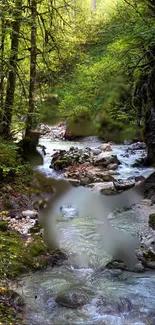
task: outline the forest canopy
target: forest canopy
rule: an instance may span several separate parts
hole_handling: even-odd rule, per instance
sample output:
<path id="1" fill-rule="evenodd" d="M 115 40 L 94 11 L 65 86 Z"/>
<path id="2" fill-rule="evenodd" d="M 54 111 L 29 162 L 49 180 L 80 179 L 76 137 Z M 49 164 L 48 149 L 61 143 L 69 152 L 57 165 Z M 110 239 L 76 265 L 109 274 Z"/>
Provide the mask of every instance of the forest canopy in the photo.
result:
<path id="1" fill-rule="evenodd" d="M 125 138 L 134 137 L 141 134 L 142 130 L 146 130 L 145 119 L 146 112 L 148 105 L 148 95 L 147 88 L 148 80 L 154 66 L 155 20 L 154 21 L 155 7 L 154 2 L 150 0 L 131 1 L 125 0 L 106 1 L 96 0 L 53 0 L 49 1 L 45 0 L 2 0 L 0 4 L 0 14 L 1 18 L 0 35 L 0 133 L 3 138 L 7 138 L 19 129 L 23 129 L 25 135 L 42 123 L 53 124 L 57 121 L 66 120 L 68 124 L 93 121 L 97 133 L 105 139 L 114 138 L 120 141 Z"/>

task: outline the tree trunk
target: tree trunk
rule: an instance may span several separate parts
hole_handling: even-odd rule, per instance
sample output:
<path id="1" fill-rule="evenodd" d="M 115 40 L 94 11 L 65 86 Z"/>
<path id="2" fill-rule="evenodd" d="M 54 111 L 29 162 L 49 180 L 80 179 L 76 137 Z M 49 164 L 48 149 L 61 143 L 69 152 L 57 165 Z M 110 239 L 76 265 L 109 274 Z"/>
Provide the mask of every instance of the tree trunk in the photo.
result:
<path id="1" fill-rule="evenodd" d="M 31 130 L 36 127 L 36 123 L 35 104 L 35 99 L 36 79 L 36 34 L 37 32 L 36 27 L 37 9 L 37 5 L 36 0 L 32 0 L 31 3 L 32 27 L 31 25 L 31 50 L 30 69 L 30 75 L 29 94 L 29 106 L 27 120 L 26 130 L 25 137 L 29 136 Z"/>
<path id="2" fill-rule="evenodd" d="M 11 130 L 12 112 L 14 100 L 15 87 L 16 81 L 17 64 L 18 54 L 19 34 L 20 28 L 21 14 L 22 0 L 16 0 L 16 10 L 14 10 L 14 14 L 13 18 L 14 20 L 12 24 L 11 45 L 10 57 L 9 62 L 9 70 L 7 84 L 6 97 L 4 107 L 3 123 L 2 132 L 2 136 L 6 138 L 10 136 Z"/>
<path id="3" fill-rule="evenodd" d="M 5 21 L 3 16 L 2 15 L 1 24 L 1 56 L 0 73 L 0 135 L 2 131 L 3 114 L 4 106 L 4 50 L 5 32 Z M 4 0 L 2 2 L 3 7 L 5 5 Z"/>
<path id="4" fill-rule="evenodd" d="M 91 0 L 91 6 L 92 10 L 95 10 L 96 8 L 96 0 Z"/>

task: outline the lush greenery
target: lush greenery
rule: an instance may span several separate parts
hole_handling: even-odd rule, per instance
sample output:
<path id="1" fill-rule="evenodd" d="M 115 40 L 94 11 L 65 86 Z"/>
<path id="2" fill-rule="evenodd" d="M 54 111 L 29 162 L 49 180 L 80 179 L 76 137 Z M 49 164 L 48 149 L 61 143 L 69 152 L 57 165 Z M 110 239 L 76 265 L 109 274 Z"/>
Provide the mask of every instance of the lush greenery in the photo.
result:
<path id="1" fill-rule="evenodd" d="M 0 99 L 1 105 L 0 112 L 1 134 L 4 139 L 21 128 L 26 130 L 26 135 L 41 122 L 54 123 L 58 120 L 67 119 L 71 129 L 80 128 L 81 121 L 85 121 L 87 128 L 93 119 L 93 125 L 88 133 L 97 133 L 107 139 L 123 140 L 123 138 L 139 136 L 140 132 L 138 126 L 145 124 L 145 112 L 147 104 L 145 98 L 145 82 L 154 64 L 154 5 L 151 0 L 130 1 L 126 0 L 106 1 L 99 0 L 93 1 L 70 0 L 44 1 L 31 0 L 28 4 L 23 0 L 3 0 L 0 5 L 1 13 L 1 26 L 0 89 L 1 95 Z"/>

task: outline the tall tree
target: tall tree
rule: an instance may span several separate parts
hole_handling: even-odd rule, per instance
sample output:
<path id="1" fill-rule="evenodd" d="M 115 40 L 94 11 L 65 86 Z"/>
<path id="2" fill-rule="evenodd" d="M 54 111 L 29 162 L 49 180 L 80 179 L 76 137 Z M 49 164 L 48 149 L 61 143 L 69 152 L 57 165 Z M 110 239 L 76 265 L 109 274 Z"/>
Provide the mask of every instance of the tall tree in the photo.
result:
<path id="1" fill-rule="evenodd" d="M 0 70 L 0 122 L 2 126 L 3 115 L 4 103 L 4 50 L 5 32 L 5 24 L 4 11 L 1 11 L 2 16 L 1 19 L 1 47 Z M 6 7 L 5 6 L 5 0 L 2 0 L 2 8 Z M 1 134 L 1 129 L 0 132 Z"/>
<path id="2" fill-rule="evenodd" d="M 28 136 L 31 129 L 35 127 L 36 127 L 36 123 L 35 108 L 36 102 L 35 97 L 36 99 L 36 92 L 35 94 L 36 88 L 36 58 L 37 44 L 36 46 L 37 38 L 37 29 L 36 25 L 37 21 L 37 4 L 36 0 L 31 0 L 30 4 L 31 14 L 31 47 L 30 66 L 30 74 L 29 93 L 29 104 L 27 120 L 26 131 L 26 137 Z"/>
<path id="3" fill-rule="evenodd" d="M 95 10 L 96 8 L 96 0 L 91 0 L 91 6 L 92 10 Z"/>
<path id="4" fill-rule="evenodd" d="M 12 32 L 11 33 L 11 43 L 10 56 L 8 65 L 9 69 L 7 81 L 6 99 L 5 99 L 2 129 L 2 135 L 6 138 L 10 136 L 11 129 L 12 113 L 13 106 L 16 82 L 17 67 L 18 53 L 19 40 L 20 24 L 21 20 L 22 4 L 22 0 L 16 0 L 15 5 L 13 12 Z"/>

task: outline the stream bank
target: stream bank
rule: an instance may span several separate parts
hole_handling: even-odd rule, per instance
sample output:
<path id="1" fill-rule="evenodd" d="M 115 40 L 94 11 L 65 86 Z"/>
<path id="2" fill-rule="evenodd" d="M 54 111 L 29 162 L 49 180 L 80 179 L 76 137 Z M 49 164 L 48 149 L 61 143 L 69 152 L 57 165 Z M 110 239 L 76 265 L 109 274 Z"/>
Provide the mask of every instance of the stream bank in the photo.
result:
<path id="1" fill-rule="evenodd" d="M 29 275 L 22 277 L 18 282 L 18 286 L 14 285 L 13 289 L 21 295 L 26 305 L 23 322 L 27 325 L 55 324 L 62 325 L 87 325 L 111 325 L 115 324 L 120 325 L 154 325 L 155 322 L 153 297 L 154 293 L 152 286 L 154 282 L 154 272 L 146 268 L 145 272 L 141 274 L 125 271 L 115 266 L 111 268 L 105 266 L 110 261 L 110 257 L 103 251 L 100 241 L 100 237 L 95 233 L 96 221 L 89 218 L 83 218 L 74 213 L 71 207 L 67 207 L 63 212 L 62 216 L 58 222 L 58 227 L 61 233 L 61 246 L 68 256 L 68 260 L 64 261 L 61 266 L 57 267 L 51 268 L 51 263 L 48 269 Z M 115 212 L 109 217 L 114 227 L 135 234 L 138 232 L 143 235 L 143 239 L 151 246 L 154 235 L 154 230 L 150 231 L 148 219 L 150 213 L 154 213 L 154 206 L 151 205 L 151 201 L 144 200 L 130 209 Z M 64 177 L 64 171 L 56 171 L 50 168 L 51 160 L 51 156 L 55 151 L 60 149 L 69 150 L 71 146 L 80 148 L 82 149 L 86 147 L 96 148 L 102 144 L 97 138 L 89 140 L 88 138 L 80 142 L 54 141 L 45 138 L 40 140 L 40 144 L 45 146 L 47 154 L 44 158 L 44 165 L 38 168 L 47 176 Z M 124 178 L 142 176 L 146 177 L 153 170 L 143 167 L 133 167 L 132 165 L 139 156 L 138 150 L 134 155 L 124 156 L 129 145 L 116 145 L 112 144 L 112 152 L 117 155 L 121 163 L 118 167 L 119 175 L 115 175 Z"/>
<path id="2" fill-rule="evenodd" d="M 62 249 L 68 252 L 68 261 L 64 261 L 62 266 L 51 268 L 37 274 L 21 278 L 20 283 L 26 304 L 25 324 L 32 325 L 50 324 L 65 325 L 146 325 L 155 324 L 155 316 L 154 311 L 155 305 L 153 297 L 155 293 L 152 284 L 155 280 L 155 275 L 154 271 L 149 270 L 147 263 L 142 269 L 140 266 L 137 273 L 126 271 L 118 265 L 114 265 L 106 264 L 110 261 L 110 257 L 104 252 L 101 244 L 100 237 L 96 232 L 96 221 L 89 218 L 83 218 L 71 207 L 64 207 L 62 211 L 62 215 L 57 224 L 61 234 L 61 245 Z M 140 203 L 130 208 L 112 213 L 109 217 L 112 224 L 115 228 L 134 234 L 138 233 L 143 236 L 143 241 L 151 246 L 154 239 L 154 230 L 149 227 L 149 214 L 154 213 L 154 206 L 152 206 L 151 201 L 145 199 Z M 51 156 L 60 150 L 68 151 L 72 147 L 80 149 L 89 148 L 94 149 L 103 144 L 96 138 L 90 141 L 88 138 L 80 142 L 57 141 L 53 141 L 44 138 L 39 142 L 46 147 L 46 155 L 44 158 L 44 165 L 38 168 L 48 177 L 63 177 L 68 171 L 63 169 L 58 171 L 48 167 L 51 165 Z M 134 154 L 130 154 L 129 145 L 116 145 L 112 144 L 112 153 L 117 156 L 121 163 L 116 170 L 120 175 L 115 174 L 116 180 L 121 177 L 121 179 L 133 178 L 142 176 L 146 177 L 154 170 L 142 166 L 132 167 L 137 159 L 141 158 L 146 151 L 140 152 L 137 150 Z M 97 222 L 99 228 L 101 224 Z"/>

